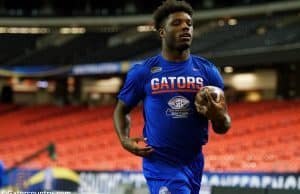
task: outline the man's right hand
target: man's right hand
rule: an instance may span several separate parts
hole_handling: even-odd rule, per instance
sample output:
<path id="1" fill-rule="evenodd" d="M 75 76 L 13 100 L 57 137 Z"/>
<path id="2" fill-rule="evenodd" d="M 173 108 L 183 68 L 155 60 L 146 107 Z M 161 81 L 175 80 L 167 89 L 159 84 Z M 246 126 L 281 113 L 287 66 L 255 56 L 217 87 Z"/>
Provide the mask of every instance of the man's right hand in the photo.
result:
<path id="1" fill-rule="evenodd" d="M 123 148 L 132 153 L 135 155 L 142 157 L 146 157 L 150 155 L 154 150 L 151 146 L 147 145 L 146 142 L 146 138 L 140 137 L 131 137 L 133 138 L 128 137 L 126 138 L 122 138 L 121 143 L 123 147 Z M 145 144 L 146 145 L 140 145 L 139 142 L 144 142 Z"/>

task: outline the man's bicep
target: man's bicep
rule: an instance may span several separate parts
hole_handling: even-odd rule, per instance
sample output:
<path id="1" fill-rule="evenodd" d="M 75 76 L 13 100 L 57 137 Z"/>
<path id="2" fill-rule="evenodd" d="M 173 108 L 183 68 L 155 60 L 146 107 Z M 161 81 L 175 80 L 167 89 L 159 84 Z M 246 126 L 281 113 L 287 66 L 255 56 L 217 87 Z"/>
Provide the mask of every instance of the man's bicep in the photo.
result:
<path id="1" fill-rule="evenodd" d="M 124 114 L 127 114 L 131 111 L 132 107 L 128 105 L 124 102 L 122 101 L 124 100 L 118 99 L 117 106 L 116 104 L 116 108 L 115 110 L 120 112 Z"/>

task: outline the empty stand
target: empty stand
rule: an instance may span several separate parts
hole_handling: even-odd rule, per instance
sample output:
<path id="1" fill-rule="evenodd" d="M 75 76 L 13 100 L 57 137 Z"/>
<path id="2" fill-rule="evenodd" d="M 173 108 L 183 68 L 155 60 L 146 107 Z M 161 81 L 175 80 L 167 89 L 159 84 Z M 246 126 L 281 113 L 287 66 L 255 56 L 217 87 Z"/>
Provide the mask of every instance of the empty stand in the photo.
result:
<path id="1" fill-rule="evenodd" d="M 78 106 L 57 107 L 49 105 L 13 108 L 14 105 L 0 104 L 0 111 L 11 110 L 0 116 L 1 127 L 0 134 L 0 157 L 5 163 L 7 168 L 12 167 L 15 163 L 51 142 L 56 143 L 57 161 L 51 161 L 46 153 L 22 166 L 30 168 L 43 168 L 49 166 L 62 166 L 80 170 L 141 170 L 141 159 L 130 154 L 121 147 L 113 127 L 112 115 L 114 106 L 104 106 L 93 108 Z M 300 125 L 300 100 L 292 101 L 266 101 L 254 103 L 234 103 L 229 106 L 233 122 L 232 129 L 225 135 L 216 135 L 211 129 L 209 143 L 204 148 L 206 160 L 205 170 L 212 171 L 251 171 L 274 172 L 300 172 L 300 137 L 299 133 Z M 132 135 L 138 136 L 142 134 L 143 121 L 141 108 L 136 108 L 132 113 Z"/>

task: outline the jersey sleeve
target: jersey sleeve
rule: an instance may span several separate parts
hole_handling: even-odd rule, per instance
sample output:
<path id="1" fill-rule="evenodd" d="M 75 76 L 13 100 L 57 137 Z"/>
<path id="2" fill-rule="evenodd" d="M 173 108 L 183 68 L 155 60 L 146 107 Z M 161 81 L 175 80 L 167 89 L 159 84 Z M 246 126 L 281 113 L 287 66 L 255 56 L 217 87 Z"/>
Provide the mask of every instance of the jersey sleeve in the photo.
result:
<path id="1" fill-rule="evenodd" d="M 219 71 L 216 67 L 215 65 L 211 64 L 211 67 L 209 73 L 209 85 L 216 86 L 222 89 L 223 91 L 224 89 L 224 82 L 222 77 Z"/>
<path id="2" fill-rule="evenodd" d="M 142 74 L 144 73 L 142 68 L 140 66 L 142 65 L 135 65 L 128 73 L 124 85 L 120 91 L 118 97 L 118 99 L 122 101 L 128 106 L 132 107 L 136 106 L 139 101 L 143 99 L 144 95 L 144 82 L 145 76 Z"/>

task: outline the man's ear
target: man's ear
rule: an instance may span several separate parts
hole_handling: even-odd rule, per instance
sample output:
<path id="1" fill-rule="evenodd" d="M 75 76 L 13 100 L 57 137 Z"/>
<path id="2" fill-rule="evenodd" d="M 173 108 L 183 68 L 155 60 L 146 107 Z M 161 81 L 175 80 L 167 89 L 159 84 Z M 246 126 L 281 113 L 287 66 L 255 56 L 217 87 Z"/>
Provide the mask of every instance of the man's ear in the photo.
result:
<path id="1" fill-rule="evenodd" d="M 163 38 L 165 35 L 165 31 L 163 27 L 160 27 L 158 31 L 159 33 L 160 38 Z"/>

